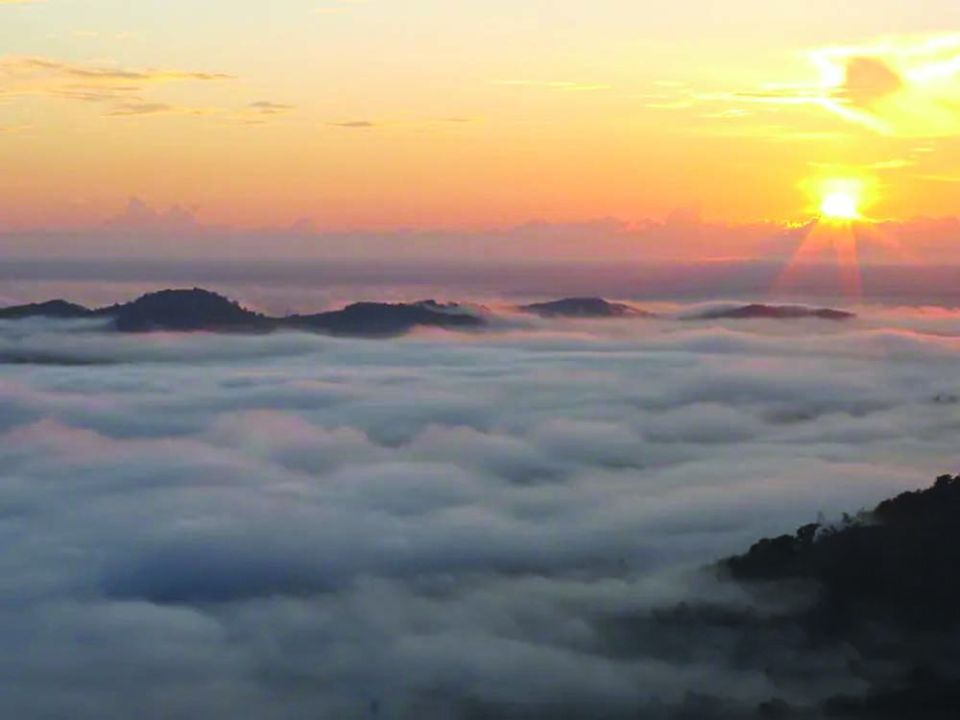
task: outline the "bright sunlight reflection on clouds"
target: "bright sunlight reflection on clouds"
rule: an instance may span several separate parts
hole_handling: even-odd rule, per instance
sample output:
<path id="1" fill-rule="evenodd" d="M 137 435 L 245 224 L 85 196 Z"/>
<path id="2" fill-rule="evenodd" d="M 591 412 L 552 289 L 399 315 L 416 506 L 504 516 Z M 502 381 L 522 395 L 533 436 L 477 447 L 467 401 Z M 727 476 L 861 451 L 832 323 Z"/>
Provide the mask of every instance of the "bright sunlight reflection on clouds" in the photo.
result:
<path id="1" fill-rule="evenodd" d="M 930 38 L 909 38 L 893 39 L 869 45 L 824 48 L 813 52 L 810 56 L 820 71 L 823 93 L 816 101 L 834 113 L 884 134 L 908 137 L 933 137 L 956 134 L 960 128 L 960 33 Z"/>

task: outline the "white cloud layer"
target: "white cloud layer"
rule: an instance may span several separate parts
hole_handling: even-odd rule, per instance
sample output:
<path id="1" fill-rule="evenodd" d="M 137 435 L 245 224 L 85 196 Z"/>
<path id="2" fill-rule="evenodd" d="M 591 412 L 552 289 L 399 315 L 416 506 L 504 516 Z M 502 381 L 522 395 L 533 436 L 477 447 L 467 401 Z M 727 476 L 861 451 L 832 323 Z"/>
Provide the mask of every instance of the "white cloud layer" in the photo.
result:
<path id="1" fill-rule="evenodd" d="M 663 602 L 729 592 L 688 571 L 768 534 L 791 529 L 825 511 L 854 510 L 955 468 L 960 386 L 960 315 L 886 310 L 849 324 L 634 321 L 532 321 L 524 328 L 467 336 L 430 333 L 393 341 L 351 341 L 296 334 L 250 337 L 155 335 L 131 338 L 42 323 L 0 324 L 0 695 L 11 718 L 476 718 L 492 707 L 515 709 L 496 717 L 555 717 L 550 708 L 619 712 L 658 699 L 668 704 L 712 688 L 744 700 L 808 692 L 801 681 L 774 688 L 764 671 L 722 660 L 727 639 L 700 639 L 699 652 L 670 654 L 654 638 L 627 653 L 613 650 L 604 621 L 635 615 Z M 842 686 L 837 657 L 817 657 L 818 672 Z"/>

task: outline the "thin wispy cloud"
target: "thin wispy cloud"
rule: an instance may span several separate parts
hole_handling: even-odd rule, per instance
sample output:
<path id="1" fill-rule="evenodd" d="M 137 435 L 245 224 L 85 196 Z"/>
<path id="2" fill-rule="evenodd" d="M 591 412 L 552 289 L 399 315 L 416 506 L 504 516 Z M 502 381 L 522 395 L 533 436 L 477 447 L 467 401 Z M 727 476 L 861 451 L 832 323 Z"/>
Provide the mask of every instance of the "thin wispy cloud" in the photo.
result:
<path id="1" fill-rule="evenodd" d="M 159 115 L 183 115 L 202 116 L 231 113 L 227 108 L 191 106 L 153 99 L 150 94 L 159 86 L 178 83 L 216 84 L 236 80 L 236 76 L 229 73 L 173 69 L 112 67 L 104 65 L 71 63 L 49 58 L 32 56 L 8 56 L 0 58 L 0 96 L 10 99 L 20 97 L 39 97 L 103 105 L 107 107 L 101 114 L 105 117 L 129 117 Z M 240 118 L 249 119 L 254 116 L 261 118 L 290 112 L 294 106 L 259 99 L 250 103 L 234 113 Z"/>
<path id="2" fill-rule="evenodd" d="M 125 80 L 149 83 L 191 80 L 200 81 L 219 81 L 236 79 L 236 76 L 224 73 L 155 69 L 134 70 L 125 68 L 75 64 L 41 57 L 23 56 L 8 56 L 0 60 L 0 69 L 10 74 L 28 74 L 32 71 L 43 72 L 62 77 L 76 77 L 91 80 L 105 80 L 110 81 Z"/>
<path id="3" fill-rule="evenodd" d="M 131 102 L 133 103 L 121 103 L 114 106 L 106 115 L 116 117 L 124 117 L 158 115 L 163 114 L 206 115 L 215 114 L 218 110 L 175 105 L 164 103 L 141 102 L 143 103 Z"/>
<path id="4" fill-rule="evenodd" d="M 0 95 L 13 96 L 39 96 L 91 102 L 128 102 L 139 100 L 155 85 L 179 82 L 217 82 L 234 80 L 235 76 L 223 73 L 158 69 L 135 69 L 68 63 L 48 58 L 23 56 L 8 56 L 0 58 Z"/>
<path id="5" fill-rule="evenodd" d="M 446 124 L 453 125 L 462 125 L 474 122 L 474 118 L 464 117 L 449 117 L 445 118 L 434 119 L 426 118 L 422 119 L 384 120 L 360 119 L 341 121 L 333 121 L 325 123 L 328 127 L 347 129 L 364 130 L 393 127 L 421 128 Z"/>
<path id="6" fill-rule="evenodd" d="M 327 125 L 331 127 L 336 127 L 348 129 L 366 129 L 378 127 L 382 127 L 385 123 L 377 123 L 372 121 L 362 120 L 352 120 L 354 121 L 332 122 L 328 122 Z"/>
<path id="7" fill-rule="evenodd" d="M 818 48 L 807 52 L 813 74 L 809 82 L 769 82 L 758 88 L 713 92 L 677 92 L 677 101 L 734 106 L 808 107 L 817 112 L 825 111 L 846 122 L 882 135 L 903 138 L 935 138 L 960 135 L 960 33 L 920 38 L 894 38 L 876 43 Z"/>
<path id="8" fill-rule="evenodd" d="M 296 108 L 293 105 L 260 100 L 248 104 L 247 108 L 253 112 L 264 115 L 270 115 L 283 114 L 291 112 Z"/>

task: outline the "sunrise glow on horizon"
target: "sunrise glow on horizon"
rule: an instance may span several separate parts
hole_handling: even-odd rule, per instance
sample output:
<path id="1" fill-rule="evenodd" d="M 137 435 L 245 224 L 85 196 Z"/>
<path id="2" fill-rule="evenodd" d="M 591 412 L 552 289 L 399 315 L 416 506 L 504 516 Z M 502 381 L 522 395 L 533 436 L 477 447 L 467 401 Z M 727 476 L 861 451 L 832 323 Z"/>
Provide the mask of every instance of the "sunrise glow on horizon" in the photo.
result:
<path id="1" fill-rule="evenodd" d="M 492 3 L 452 7 L 430 0 L 393 4 L 369 0 L 295 0 L 225 3 L 48 0 L 0 4 L 0 153 L 6 170 L 0 178 L 0 232 L 94 228 L 126 218 L 131 197 L 159 216 L 173 211 L 202 226 L 246 229 L 308 227 L 318 231 L 499 228 L 531 222 L 580 223 L 609 218 L 631 224 L 662 220 L 693 208 L 703 221 L 730 225 L 799 223 L 813 217 L 859 220 L 865 215 L 894 221 L 954 217 L 960 144 L 960 35 L 931 28 L 928 13 L 912 13 L 891 0 L 876 4 L 869 15 L 843 12 L 824 0 L 797 9 L 744 0 L 718 14 L 706 0 L 653 10 L 648 3 L 602 0 L 587 12 L 574 2 Z M 864 191 L 808 189 L 849 177 L 870 179 Z M 937 0 L 939 26 L 960 18 L 956 3 Z M 717 247 L 685 253 L 720 257 L 733 251 Z"/>
<path id="2" fill-rule="evenodd" d="M 960 0 L 0 0 L 0 639 L 0 720 L 772 720 L 960 719 L 960 467 Z"/>

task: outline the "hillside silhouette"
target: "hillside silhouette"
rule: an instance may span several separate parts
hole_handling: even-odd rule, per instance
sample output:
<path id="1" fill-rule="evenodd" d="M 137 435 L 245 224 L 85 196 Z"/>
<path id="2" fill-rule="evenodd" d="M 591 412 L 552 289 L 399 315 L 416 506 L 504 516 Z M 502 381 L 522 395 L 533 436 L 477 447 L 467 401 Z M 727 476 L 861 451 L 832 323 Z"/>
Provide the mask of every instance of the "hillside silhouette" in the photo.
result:
<path id="1" fill-rule="evenodd" d="M 131 302 L 98 309 L 94 314 L 112 317 L 115 329 L 122 332 L 147 332 L 155 330 L 176 331 L 196 331 L 200 330 L 224 332 L 269 330 L 274 322 L 264 316 L 246 309 L 225 297 L 210 291 L 195 288 L 188 290 L 165 290 L 144 295 Z"/>
<path id="2" fill-rule="evenodd" d="M 40 317 L 54 319 L 81 319 L 92 315 L 92 311 L 80 305 L 60 299 L 56 299 L 44 302 L 0 308 L 0 319 L 23 319 L 35 317 Z"/>
<path id="3" fill-rule="evenodd" d="M 110 329 L 127 333 L 145 333 L 154 331 L 259 333 L 282 329 L 298 329 L 334 335 L 365 337 L 383 337 L 403 334 L 417 327 L 432 327 L 456 329 L 478 328 L 486 323 L 484 319 L 453 303 L 445 304 L 430 300 L 413 303 L 388 303 L 366 302 L 353 304 L 343 309 L 315 314 L 272 317 L 255 312 L 220 294 L 200 288 L 163 290 L 146 294 L 132 301 L 95 309 L 91 309 L 62 300 L 0 308 L 0 319 L 52 318 L 63 319 L 105 319 Z"/>
<path id="4" fill-rule="evenodd" d="M 255 312 L 220 294 L 200 288 L 187 289 L 168 289 L 143 295 L 132 301 L 91 309 L 62 299 L 0 308 L 0 320 L 18 320 L 32 318 L 64 319 L 97 319 L 106 321 L 105 328 L 128 333 L 144 333 L 156 331 L 189 332 L 260 333 L 283 329 L 299 330 L 338 336 L 381 338 L 402 335 L 420 327 L 470 330 L 488 325 L 490 313 L 481 307 L 425 300 L 409 303 L 357 302 L 340 309 L 317 313 L 274 317 Z M 652 313 L 621 303 L 611 302 L 599 297 L 573 297 L 519 306 L 516 310 L 549 319 L 564 318 L 602 319 L 658 317 Z M 692 320 L 749 319 L 790 320 L 806 318 L 834 321 L 850 320 L 856 317 L 853 313 L 827 308 L 752 304 L 736 307 L 715 308 L 682 319 Z"/>
<path id="5" fill-rule="evenodd" d="M 341 310 L 309 315 L 287 317 L 281 322 L 288 326 L 313 330 L 335 335 L 361 336 L 391 336 L 405 333 L 416 327 L 433 327 L 463 329 L 477 328 L 485 324 L 483 319 L 464 310 L 456 304 L 441 304 L 431 300 L 414 303 L 386 303 L 366 302 L 354 303 Z"/>
<path id="6" fill-rule="evenodd" d="M 687 720 L 953 720 L 960 717 L 960 478 L 944 475 L 930 489 L 905 493 L 832 524 L 823 522 L 804 525 L 792 534 L 758 540 L 747 552 L 723 560 L 707 569 L 722 584 L 745 591 L 751 602 L 693 597 L 682 603 L 599 618 L 594 624 L 598 653 L 625 662 L 657 662 L 680 668 L 706 663 L 720 671 L 733 669 L 761 677 L 784 693 L 745 702 L 726 695 L 723 683 L 705 682 L 702 689 L 670 703 L 653 698 L 628 709 L 554 704 L 532 707 L 486 702 L 469 703 L 467 716 L 475 720 L 620 719 Z"/>
<path id="7" fill-rule="evenodd" d="M 825 633 L 844 635 L 866 622 L 878 622 L 921 631 L 942 631 L 960 628 L 960 516 L 960 476 L 943 475 L 930 490 L 904 493 L 852 518 L 848 516 L 838 525 L 808 524 L 792 535 L 760 540 L 747 553 L 727 559 L 722 564 L 734 580 L 744 582 L 795 580 L 812 580 L 824 591 L 810 619 L 812 628 Z"/>
<path id="8" fill-rule="evenodd" d="M 546 302 L 523 305 L 519 307 L 520 311 L 541 316 L 547 318 L 561 317 L 576 318 L 614 318 L 631 316 L 636 317 L 650 317 L 651 313 L 637 309 L 625 304 L 612 302 L 596 297 L 575 297 Z"/>
<path id="9" fill-rule="evenodd" d="M 835 321 L 841 321 L 852 320 L 857 316 L 853 313 L 829 308 L 814 308 L 796 305 L 770 305 L 758 303 L 754 303 L 741 306 L 711 309 L 695 315 L 692 319 L 708 320 L 717 319 L 770 319 L 777 320 L 804 319 L 808 318 Z"/>
<path id="10" fill-rule="evenodd" d="M 929 489 L 905 493 L 833 525 L 814 523 L 803 526 L 793 534 L 759 540 L 746 553 L 726 559 L 718 566 L 732 581 L 766 590 L 806 583 L 816 591 L 816 601 L 792 617 L 812 644 L 855 647 L 870 691 L 862 697 L 838 696 L 827 701 L 822 708 L 826 716 L 860 718 L 959 718 L 960 710 L 960 476 L 943 475 Z M 886 672 L 870 671 L 885 666 Z"/>

